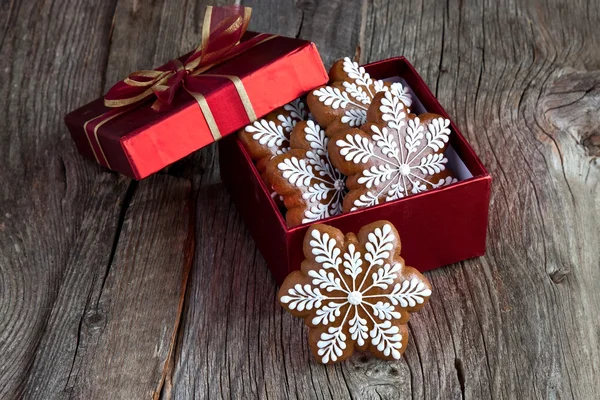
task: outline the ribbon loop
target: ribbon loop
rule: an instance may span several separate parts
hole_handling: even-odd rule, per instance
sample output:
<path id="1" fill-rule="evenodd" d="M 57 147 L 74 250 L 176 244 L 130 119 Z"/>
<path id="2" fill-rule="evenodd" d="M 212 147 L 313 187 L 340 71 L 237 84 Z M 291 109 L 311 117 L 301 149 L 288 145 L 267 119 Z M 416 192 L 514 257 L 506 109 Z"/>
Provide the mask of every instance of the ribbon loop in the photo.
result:
<path id="1" fill-rule="evenodd" d="M 251 15 L 251 8 L 239 6 L 215 7 L 207 6 L 202 32 L 202 39 L 200 45 L 187 58 L 184 63 L 177 59 L 156 70 L 143 70 L 134 72 L 124 79 L 116 84 L 106 93 L 104 103 L 108 107 L 122 107 L 141 102 L 154 95 L 157 99 L 151 108 L 157 110 L 165 109 L 173 100 L 176 91 L 180 88 L 182 83 L 190 75 L 196 76 L 209 69 L 247 50 L 248 46 L 240 46 L 240 42 L 248 26 Z"/>
<path id="2" fill-rule="evenodd" d="M 175 59 L 156 69 L 135 71 L 110 88 L 104 97 L 104 105 L 110 108 L 109 111 L 94 117 L 84 124 L 84 129 L 95 158 L 100 164 L 111 167 L 98 136 L 98 130 L 109 121 L 142 105 L 151 98 L 157 98 L 152 105 L 152 110 L 159 111 L 167 109 L 173 101 L 178 90 L 182 88 L 196 101 L 205 119 L 215 141 L 221 138 L 221 133 L 206 99 L 201 92 L 204 88 L 204 77 L 220 77 L 226 79 L 235 87 L 244 108 L 238 111 L 246 113 L 249 123 L 255 120 L 256 116 L 248 95 L 240 78 L 232 75 L 208 75 L 204 72 L 268 40 L 275 38 L 275 35 L 259 34 L 241 42 L 250 21 L 251 8 L 239 6 L 215 7 L 207 6 L 202 32 L 202 42 L 183 62 L 179 59 Z"/>

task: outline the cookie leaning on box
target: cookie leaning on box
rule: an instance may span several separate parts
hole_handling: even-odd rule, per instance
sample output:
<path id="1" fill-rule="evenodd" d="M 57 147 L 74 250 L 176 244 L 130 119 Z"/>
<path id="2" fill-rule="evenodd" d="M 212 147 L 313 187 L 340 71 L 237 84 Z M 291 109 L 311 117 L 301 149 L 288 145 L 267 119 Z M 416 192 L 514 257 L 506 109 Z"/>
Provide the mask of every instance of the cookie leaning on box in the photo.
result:
<path id="1" fill-rule="evenodd" d="M 286 208 L 286 221 L 290 227 L 340 214 L 342 210 L 342 203 L 345 193 L 345 177 L 331 164 L 327 150 L 328 140 L 323 129 L 313 121 L 298 121 L 290 136 L 290 150 L 286 153 L 272 158 L 267 164 L 266 176 L 274 191 L 283 197 Z"/>
<path id="2" fill-rule="evenodd" d="M 407 266 L 400 255 L 401 245 L 397 230 L 390 222 L 382 220 L 362 227 L 357 235 L 350 233 L 344 236 L 341 231 L 328 225 L 314 224 L 305 235 L 303 250 L 306 258 L 302 263 L 300 271 L 296 271 L 287 276 L 279 291 L 279 303 L 294 316 L 302 317 L 309 328 L 309 344 L 314 357 L 320 362 L 326 364 L 342 361 L 352 355 L 355 349 L 369 351 L 377 357 L 390 360 L 399 360 L 408 343 L 408 321 L 411 313 L 423 307 L 431 295 L 431 286 L 427 279 L 415 269 Z"/>
<path id="3" fill-rule="evenodd" d="M 419 115 L 411 114 L 400 96 L 395 95 L 393 91 L 379 92 L 374 98 L 368 110 L 367 122 L 358 129 L 338 130 L 332 135 L 328 145 L 329 156 L 334 166 L 348 177 L 346 183 L 349 191 L 344 200 L 343 211 L 347 212 L 400 198 L 450 184 L 457 181 L 446 165 L 448 161 L 444 153 L 448 145 L 450 133 L 450 121 L 440 115 L 429 113 Z"/>
<path id="4" fill-rule="evenodd" d="M 327 136 L 331 137 L 334 132 L 354 127 L 359 127 L 365 122 L 368 108 L 376 94 L 383 91 L 391 91 L 397 96 L 409 107 L 412 101 L 411 96 L 401 83 L 393 83 L 372 79 L 365 69 L 347 57 L 334 63 L 329 72 L 330 84 L 318 88 L 310 92 L 307 96 L 307 103 L 313 117 L 326 131 Z"/>

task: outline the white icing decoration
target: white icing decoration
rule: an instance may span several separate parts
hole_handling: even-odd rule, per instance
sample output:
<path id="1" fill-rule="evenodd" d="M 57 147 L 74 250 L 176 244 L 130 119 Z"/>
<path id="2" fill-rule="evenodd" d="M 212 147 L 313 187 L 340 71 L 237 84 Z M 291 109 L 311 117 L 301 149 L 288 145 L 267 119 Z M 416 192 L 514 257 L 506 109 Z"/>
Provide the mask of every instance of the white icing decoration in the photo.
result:
<path id="1" fill-rule="evenodd" d="M 260 144 L 268 147 L 281 146 L 283 145 L 284 141 L 288 141 L 288 138 L 285 136 L 283 124 L 277 124 L 273 121 L 268 121 L 265 119 L 260 119 L 245 127 L 246 132 L 253 133 L 252 138 Z M 280 117 L 285 118 L 279 114 L 278 118 Z"/>
<path id="2" fill-rule="evenodd" d="M 443 186 L 446 186 L 451 184 L 457 182 L 457 179 L 452 177 L 447 177 L 443 179 L 441 179 L 437 182 L 439 183 L 434 184 L 433 187 L 436 188 Z"/>
<path id="3" fill-rule="evenodd" d="M 366 119 L 366 111 L 359 109 L 348 109 L 342 117 L 340 122 L 347 124 L 351 127 L 358 127 L 363 124 Z"/>
<path id="4" fill-rule="evenodd" d="M 396 281 L 402 273 L 404 265 L 397 263 L 391 264 L 387 262 L 393 249 L 396 238 L 389 223 L 377 228 L 367 235 L 367 242 L 364 247 L 366 254 L 361 254 L 355 245 L 350 243 L 343 252 L 338 242 L 327 233 L 323 233 L 316 229 L 311 230 L 310 250 L 321 268 L 308 271 L 312 283 L 304 285 L 297 284 L 281 297 L 281 302 L 298 311 L 316 309 L 311 322 L 313 326 L 328 326 L 317 343 L 318 355 L 323 363 L 334 362 L 342 355 L 349 339 L 353 341 L 359 346 L 363 346 L 368 342 L 384 355 L 397 359 L 401 357 L 402 336 L 396 322 L 402 318 L 402 311 L 424 303 L 431 294 L 425 283 L 415 277 L 400 282 Z M 367 324 L 370 320 L 374 327 L 369 331 Z M 372 283 L 365 288 L 367 280 Z M 349 337 L 345 334 L 346 324 Z"/>
<path id="5" fill-rule="evenodd" d="M 299 120 L 306 120 L 308 116 L 308 112 L 304 103 L 304 102 L 299 99 L 297 99 L 285 105 L 284 104 L 284 109 L 290 113 L 291 118 Z"/>
<path id="6" fill-rule="evenodd" d="M 273 121 L 269 121 L 263 118 L 255 121 L 251 124 L 245 127 L 245 131 L 252 134 L 252 139 L 256 141 L 270 150 L 272 155 L 270 158 L 289 152 L 290 148 L 289 143 L 289 135 L 298 121 L 307 119 L 310 115 L 303 101 L 299 98 L 283 106 L 283 109 L 289 113 L 289 115 L 280 114 L 276 115 L 277 122 Z M 276 194 L 271 188 L 271 197 L 274 199 L 278 198 L 283 203 L 283 197 Z"/>
<path id="7" fill-rule="evenodd" d="M 252 138 L 260 144 L 269 147 L 277 147 L 274 151 L 276 156 L 289 152 L 289 146 L 284 146 L 284 142 L 289 142 L 288 136 L 298 121 L 307 119 L 308 113 L 305 104 L 299 99 L 297 99 L 283 106 L 283 109 L 289 112 L 289 115 L 277 114 L 276 119 L 280 122 L 270 121 L 263 118 L 255 121 L 251 124 L 245 127 L 245 131 L 253 134 Z"/>
<path id="8" fill-rule="evenodd" d="M 281 301 L 287 304 L 290 309 L 295 309 L 299 311 L 310 310 L 313 308 L 319 308 L 322 302 L 325 298 L 316 287 L 314 290 L 310 285 L 307 284 L 303 286 L 297 283 L 293 288 L 288 290 L 288 295 L 282 296 Z"/>
<path id="9" fill-rule="evenodd" d="M 385 200 L 389 201 L 404 197 L 410 193 L 416 193 L 457 182 L 455 178 L 447 177 L 436 182 L 428 181 L 427 177 L 445 170 L 448 159 L 441 153 L 433 153 L 420 156 L 426 148 L 439 152 L 449 140 L 450 130 L 450 121 L 441 117 L 432 120 L 426 125 L 422 124 L 419 118 L 407 119 L 408 109 L 401 99 L 403 94 L 398 87 L 387 91 L 381 101 L 380 111 L 387 126 L 381 128 L 376 125 L 371 126 L 372 135 L 368 138 L 359 134 L 347 135 L 336 142 L 340 149 L 340 153 L 345 159 L 356 164 L 365 163 L 374 158 L 379 163 L 363 170 L 357 182 L 369 189 L 384 185 L 379 189 L 374 191 L 370 190 L 355 200 L 353 210 L 378 204 L 380 196 L 385 196 Z M 420 172 L 421 176 L 415 173 Z"/>
<path id="10" fill-rule="evenodd" d="M 342 68 L 353 82 L 342 82 L 343 90 L 329 86 L 322 87 L 314 91 L 313 94 L 318 97 L 319 101 L 335 110 L 340 109 L 344 109 L 344 113 L 341 118 L 341 122 L 351 127 L 358 127 L 365 123 L 367 110 L 375 94 L 382 91 L 391 91 L 395 95 L 409 108 L 412 103 L 412 99 L 407 89 L 400 83 L 393 83 L 390 87 L 386 86 L 382 80 L 373 80 L 363 67 L 346 57 L 343 61 Z"/>
<path id="11" fill-rule="evenodd" d="M 397 97 L 409 108 L 412 104 L 412 98 L 407 88 L 406 88 L 400 83 L 392 83 L 390 89 L 393 95 Z M 387 87 L 384 87 L 383 91 L 386 91 Z"/>
<path id="12" fill-rule="evenodd" d="M 315 221 L 331 216 L 340 214 L 342 210 L 342 203 L 345 192 L 345 177 L 331 164 L 327 150 L 328 139 L 323 129 L 313 121 L 309 120 L 304 130 L 306 139 L 311 149 L 306 152 L 306 158 L 302 159 L 295 157 L 287 158 L 278 165 L 278 169 L 282 171 L 282 175 L 290 184 L 305 189 L 302 198 L 308 202 L 316 203 L 304 212 L 303 223 Z"/>

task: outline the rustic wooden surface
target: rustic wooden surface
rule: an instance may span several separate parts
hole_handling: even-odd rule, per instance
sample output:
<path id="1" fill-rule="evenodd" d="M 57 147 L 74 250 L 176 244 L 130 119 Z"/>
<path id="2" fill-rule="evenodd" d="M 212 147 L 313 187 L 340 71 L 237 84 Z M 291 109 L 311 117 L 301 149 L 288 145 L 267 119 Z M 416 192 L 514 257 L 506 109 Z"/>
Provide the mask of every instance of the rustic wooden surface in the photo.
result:
<path id="1" fill-rule="evenodd" d="M 20 0 L 5 0 L 0 9 L 0 398 L 83 399 L 175 398 L 432 399 L 597 399 L 600 388 L 600 8 L 598 1 L 525 1 L 465 0 L 458 2 L 371 0 L 284 1 L 278 0 L 243 2 L 255 7 L 251 29 L 315 40 L 326 64 L 361 47 L 363 62 L 404 54 L 411 60 L 470 141 L 494 177 L 487 256 L 427 273 L 436 293 L 427 307 L 411 319 L 409 348 L 400 362 L 382 362 L 360 353 L 341 365 L 324 367 L 310 359 L 303 322 L 283 313 L 275 301 L 276 285 L 218 177 L 215 147 L 204 149 L 140 184 L 103 169 L 77 155 L 61 118 L 68 111 L 103 94 L 110 85 L 133 70 L 155 66 L 196 46 L 206 1 L 174 0 Z"/>

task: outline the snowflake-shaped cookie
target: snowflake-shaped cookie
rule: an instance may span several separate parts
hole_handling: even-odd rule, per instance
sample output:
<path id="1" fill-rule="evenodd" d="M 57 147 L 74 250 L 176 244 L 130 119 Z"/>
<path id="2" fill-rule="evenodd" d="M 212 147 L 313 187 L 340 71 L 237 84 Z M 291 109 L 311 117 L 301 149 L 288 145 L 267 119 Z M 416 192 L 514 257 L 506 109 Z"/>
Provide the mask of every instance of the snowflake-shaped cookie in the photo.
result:
<path id="1" fill-rule="evenodd" d="M 296 316 L 303 317 L 306 324 L 310 329 L 309 343 L 314 356 L 322 363 L 333 363 L 347 359 L 356 349 L 369 351 L 379 358 L 397 360 L 405 350 L 408 340 L 408 327 L 409 313 L 419 310 L 428 300 L 431 294 L 431 286 L 425 277 L 412 267 L 407 267 L 399 255 L 401 247 L 398 233 L 389 221 L 378 221 L 362 227 L 357 235 L 350 233 L 345 236 L 338 230 L 328 225 L 316 224 L 309 229 L 304 239 L 304 252 L 306 259 L 302 264 L 301 269 L 290 274 L 285 280 L 279 291 L 280 302 L 287 311 Z"/>
<path id="2" fill-rule="evenodd" d="M 348 176 L 347 185 L 349 192 L 344 201 L 343 211 L 350 211 L 401 198 L 406 196 L 453 183 L 457 181 L 446 167 L 448 160 L 444 154 L 450 135 L 450 121 L 437 114 L 428 113 L 418 116 L 411 114 L 402 99 L 389 91 L 376 95 L 368 112 L 368 122 L 359 129 L 352 129 L 336 132 L 331 138 L 328 149 L 333 164 L 343 173 Z"/>
<path id="3" fill-rule="evenodd" d="M 307 107 L 301 99 L 297 99 L 271 112 L 264 117 L 257 120 L 240 131 L 239 136 L 252 159 L 256 164 L 257 169 L 261 174 L 265 172 L 267 162 L 272 158 L 277 155 L 286 153 L 289 149 L 289 138 L 290 134 L 297 122 L 307 119 L 308 116 Z"/>
<path id="4" fill-rule="evenodd" d="M 286 219 L 289 226 L 295 226 L 303 223 L 315 221 L 341 213 L 343 198 L 345 194 L 345 177 L 331 164 L 327 150 L 328 139 L 323 129 L 313 120 L 298 122 L 291 134 L 291 150 L 285 154 L 274 157 L 267 165 L 267 177 L 274 190 L 284 198 L 284 203 L 287 209 Z"/>
<path id="5" fill-rule="evenodd" d="M 382 91 L 393 91 L 409 108 L 412 102 L 411 96 L 401 83 L 390 83 L 379 80 L 373 80 L 363 67 L 346 57 L 334 63 L 329 73 L 331 85 L 320 87 L 310 93 L 307 97 L 308 106 L 316 121 L 325 129 L 329 137 L 338 130 L 359 127 L 366 122 L 367 109 L 375 95 Z"/>

